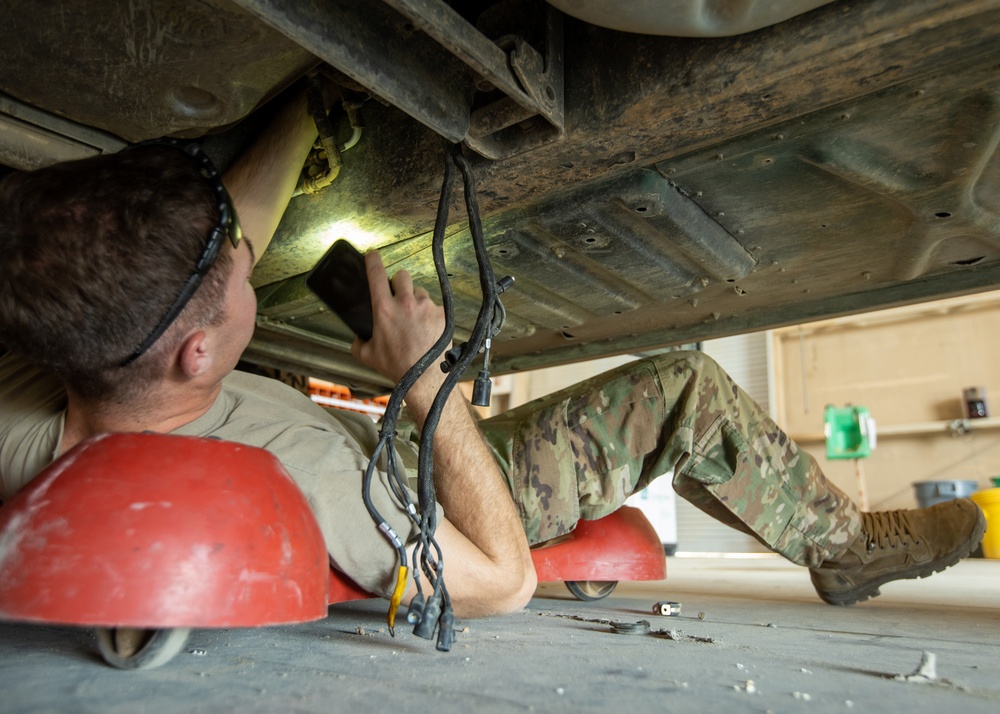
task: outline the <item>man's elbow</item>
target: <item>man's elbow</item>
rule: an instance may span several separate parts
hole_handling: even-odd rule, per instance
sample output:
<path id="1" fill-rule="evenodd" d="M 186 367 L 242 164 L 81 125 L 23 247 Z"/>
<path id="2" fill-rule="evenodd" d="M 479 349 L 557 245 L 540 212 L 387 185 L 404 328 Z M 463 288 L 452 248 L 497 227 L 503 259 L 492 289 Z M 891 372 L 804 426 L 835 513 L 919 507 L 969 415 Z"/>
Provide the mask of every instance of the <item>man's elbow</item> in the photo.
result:
<path id="1" fill-rule="evenodd" d="M 466 588 L 459 586 L 452 588 L 452 600 L 455 613 L 458 617 L 474 618 L 504 615 L 522 610 L 534 595 L 537 579 L 533 564 L 529 563 L 526 567 L 507 567 L 492 573 L 490 577 L 478 579 L 474 587 Z"/>
<path id="2" fill-rule="evenodd" d="M 517 604 L 515 610 L 523 609 L 534 596 L 538 582 L 537 575 L 533 563 L 529 563 L 528 567 L 526 568 L 521 587 L 516 595 Z"/>
<path id="3" fill-rule="evenodd" d="M 496 615 L 507 614 L 519 611 L 525 607 L 534 595 L 537 585 L 537 575 L 532 562 L 529 561 L 519 569 L 518 577 L 511 579 L 510 587 L 504 597 L 498 599 Z"/>

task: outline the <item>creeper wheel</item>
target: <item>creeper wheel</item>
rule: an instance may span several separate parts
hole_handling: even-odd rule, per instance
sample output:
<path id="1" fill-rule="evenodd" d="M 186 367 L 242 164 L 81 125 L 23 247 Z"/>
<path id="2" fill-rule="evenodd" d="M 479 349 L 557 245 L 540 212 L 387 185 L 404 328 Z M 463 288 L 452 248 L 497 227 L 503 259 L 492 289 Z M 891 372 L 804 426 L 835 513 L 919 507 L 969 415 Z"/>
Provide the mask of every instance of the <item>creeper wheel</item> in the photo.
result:
<path id="1" fill-rule="evenodd" d="M 616 588 L 618 581 L 565 581 L 566 588 L 578 599 L 582 601 L 595 601 L 603 599 L 610 595 Z"/>
<path id="2" fill-rule="evenodd" d="M 129 670 L 150 669 L 163 665 L 171 659 L 184 647 L 190 632 L 189 628 L 143 629 L 133 628 L 98 628 L 96 631 L 99 649 L 104 660 L 113 667 Z"/>

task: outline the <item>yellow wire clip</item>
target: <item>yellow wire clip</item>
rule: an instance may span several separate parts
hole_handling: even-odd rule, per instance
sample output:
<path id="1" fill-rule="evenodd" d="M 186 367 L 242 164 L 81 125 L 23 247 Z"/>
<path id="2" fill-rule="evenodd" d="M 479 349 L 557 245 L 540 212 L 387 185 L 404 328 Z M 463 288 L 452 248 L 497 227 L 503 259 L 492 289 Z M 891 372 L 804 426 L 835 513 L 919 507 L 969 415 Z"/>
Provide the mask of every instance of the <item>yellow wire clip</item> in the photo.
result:
<path id="1" fill-rule="evenodd" d="M 408 567 L 400 565 L 398 572 L 397 579 L 394 591 L 390 601 L 390 605 L 387 614 L 387 622 L 389 630 L 391 636 L 394 636 L 394 623 L 396 614 L 401 602 L 406 588 L 408 577 Z"/>

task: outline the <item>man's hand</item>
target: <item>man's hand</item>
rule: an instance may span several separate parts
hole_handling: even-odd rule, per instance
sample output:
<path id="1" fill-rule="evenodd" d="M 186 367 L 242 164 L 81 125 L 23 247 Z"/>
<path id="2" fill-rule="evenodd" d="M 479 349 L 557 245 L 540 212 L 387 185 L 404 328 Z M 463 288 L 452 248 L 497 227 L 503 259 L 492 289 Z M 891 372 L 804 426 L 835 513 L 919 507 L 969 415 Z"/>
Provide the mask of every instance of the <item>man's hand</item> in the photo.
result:
<path id="1" fill-rule="evenodd" d="M 409 368 L 438 340 L 445 326 L 444 311 L 430 297 L 426 290 L 414 286 L 411 276 L 405 271 L 400 271 L 393 277 L 391 290 L 385 268 L 378 253 L 372 250 L 365 255 L 366 270 L 371 294 L 373 317 L 373 335 L 367 342 L 357 337 L 352 346 L 352 354 L 363 364 L 395 382 L 399 381 Z M 429 405 L 445 376 L 434 363 L 411 391 L 410 399 Z"/>

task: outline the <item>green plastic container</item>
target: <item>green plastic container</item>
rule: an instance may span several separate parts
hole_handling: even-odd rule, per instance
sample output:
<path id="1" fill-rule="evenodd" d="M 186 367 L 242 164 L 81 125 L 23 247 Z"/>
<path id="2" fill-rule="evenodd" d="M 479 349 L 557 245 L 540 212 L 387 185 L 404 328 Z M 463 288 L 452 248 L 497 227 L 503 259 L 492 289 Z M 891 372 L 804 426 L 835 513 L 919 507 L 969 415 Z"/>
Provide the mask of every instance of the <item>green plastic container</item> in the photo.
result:
<path id="1" fill-rule="evenodd" d="M 867 408 L 859 406 L 836 407 L 828 404 L 824 412 L 824 420 L 826 443 L 826 458 L 831 460 L 842 459 L 859 459 L 868 457 L 875 445 L 875 432 L 874 423 Z"/>

